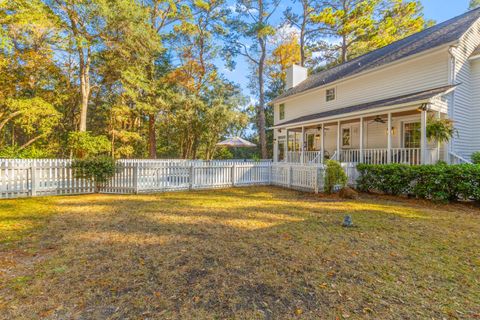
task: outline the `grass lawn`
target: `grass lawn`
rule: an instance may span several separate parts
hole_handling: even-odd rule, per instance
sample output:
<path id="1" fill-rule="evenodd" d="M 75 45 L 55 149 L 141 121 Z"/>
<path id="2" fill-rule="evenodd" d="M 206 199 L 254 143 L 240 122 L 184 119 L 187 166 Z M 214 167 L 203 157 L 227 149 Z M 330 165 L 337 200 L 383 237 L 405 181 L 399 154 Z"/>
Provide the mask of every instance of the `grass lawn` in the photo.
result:
<path id="1" fill-rule="evenodd" d="M 230 318 L 253 319 L 361 319 L 405 319 L 480 318 L 480 209 L 462 205 L 436 205 L 431 203 L 367 196 L 355 201 L 345 201 L 270 187 L 248 188 L 126 196 L 116 195 L 95 195 L 9 200 L 0 200 L 0 318 L 51 319 L 159 319 L 221 319 Z M 348 212 L 357 226 L 351 229 L 341 228 L 341 221 Z"/>

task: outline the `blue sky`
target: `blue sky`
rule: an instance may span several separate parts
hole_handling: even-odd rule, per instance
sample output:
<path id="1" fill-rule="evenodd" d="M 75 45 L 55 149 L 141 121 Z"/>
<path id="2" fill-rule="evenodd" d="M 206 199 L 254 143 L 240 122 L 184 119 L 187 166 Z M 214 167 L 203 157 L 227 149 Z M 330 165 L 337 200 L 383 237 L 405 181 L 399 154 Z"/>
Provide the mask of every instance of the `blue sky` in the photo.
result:
<path id="1" fill-rule="evenodd" d="M 424 7 L 424 12 L 426 19 L 431 19 L 439 23 L 454 17 L 463 13 L 467 10 L 469 4 L 469 0 L 420 0 Z M 239 57 L 237 60 L 237 64 L 236 69 L 230 72 L 223 70 L 226 78 L 241 85 L 243 90 L 246 95 L 251 95 L 247 87 L 248 77 L 248 66 L 246 62 L 243 58 Z M 288 5 L 289 1 L 285 1 L 277 11 L 277 15 L 276 19 L 280 19 L 282 13 Z"/>

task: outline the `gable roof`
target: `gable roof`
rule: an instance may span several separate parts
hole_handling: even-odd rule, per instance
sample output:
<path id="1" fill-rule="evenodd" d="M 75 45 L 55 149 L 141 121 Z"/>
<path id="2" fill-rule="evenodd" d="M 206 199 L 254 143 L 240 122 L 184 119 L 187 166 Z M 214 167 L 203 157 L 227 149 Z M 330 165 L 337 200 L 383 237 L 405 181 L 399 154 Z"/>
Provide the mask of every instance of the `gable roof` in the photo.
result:
<path id="1" fill-rule="evenodd" d="M 382 66 L 427 50 L 444 45 L 459 40 L 462 36 L 480 17 L 480 7 L 459 16 L 429 28 L 386 46 L 321 72 L 312 75 L 302 82 L 276 98 L 272 102 L 278 101 L 287 97 L 301 93 L 365 71 L 371 69 Z"/>
<path id="2" fill-rule="evenodd" d="M 376 101 L 361 104 L 343 108 L 331 110 L 319 113 L 309 115 L 290 120 L 276 125 L 272 128 L 293 124 L 317 120 L 338 115 L 342 115 L 361 111 L 365 111 L 377 108 L 393 106 L 408 103 L 421 102 L 432 98 L 441 94 L 445 94 L 457 86 L 455 85 L 448 85 L 423 91 L 412 93 Z"/>

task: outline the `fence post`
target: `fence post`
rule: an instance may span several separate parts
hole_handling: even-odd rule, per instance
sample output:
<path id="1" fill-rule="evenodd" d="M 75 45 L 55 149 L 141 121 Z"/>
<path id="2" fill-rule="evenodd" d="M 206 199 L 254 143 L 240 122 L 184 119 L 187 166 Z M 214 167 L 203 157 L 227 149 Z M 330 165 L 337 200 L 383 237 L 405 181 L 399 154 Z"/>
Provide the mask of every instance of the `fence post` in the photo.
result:
<path id="1" fill-rule="evenodd" d="M 269 165 L 268 176 L 268 185 L 272 185 L 273 183 L 272 184 L 273 178 L 273 164 L 271 164 Z"/>
<path id="2" fill-rule="evenodd" d="M 134 193 L 137 194 L 138 194 L 139 188 L 138 189 L 139 169 L 139 163 L 134 163 L 134 165 L 133 169 L 134 169 L 133 173 Z"/>
<path id="3" fill-rule="evenodd" d="M 37 176 L 36 171 L 37 173 L 35 162 L 33 162 L 30 169 L 31 171 L 31 196 L 36 196 L 37 194 Z"/>
<path id="4" fill-rule="evenodd" d="M 231 178 L 232 186 L 235 186 L 235 180 L 236 176 L 235 173 L 236 167 L 235 163 L 234 163 L 231 168 Z"/>
<path id="5" fill-rule="evenodd" d="M 194 172 L 194 167 L 193 162 L 191 165 L 190 163 L 189 170 L 189 190 L 192 190 L 193 188 Z"/>
<path id="6" fill-rule="evenodd" d="M 315 194 L 318 194 L 319 192 L 319 167 L 317 166 L 315 166 L 315 177 L 314 181 L 315 185 Z"/>
<path id="7" fill-rule="evenodd" d="M 291 188 L 292 186 L 292 165 L 289 165 L 288 170 L 288 188 Z"/>

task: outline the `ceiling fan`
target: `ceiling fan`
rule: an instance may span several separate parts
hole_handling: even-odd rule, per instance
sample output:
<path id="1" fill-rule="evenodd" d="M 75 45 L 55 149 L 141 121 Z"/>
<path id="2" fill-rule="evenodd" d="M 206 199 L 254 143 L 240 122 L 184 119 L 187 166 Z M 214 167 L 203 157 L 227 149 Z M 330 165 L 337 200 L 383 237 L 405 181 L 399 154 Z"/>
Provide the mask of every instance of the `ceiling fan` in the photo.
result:
<path id="1" fill-rule="evenodd" d="M 375 123 L 380 123 L 384 124 L 388 121 L 380 116 L 377 116 L 370 122 Z"/>

